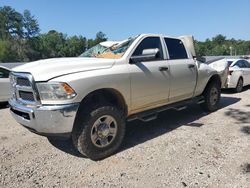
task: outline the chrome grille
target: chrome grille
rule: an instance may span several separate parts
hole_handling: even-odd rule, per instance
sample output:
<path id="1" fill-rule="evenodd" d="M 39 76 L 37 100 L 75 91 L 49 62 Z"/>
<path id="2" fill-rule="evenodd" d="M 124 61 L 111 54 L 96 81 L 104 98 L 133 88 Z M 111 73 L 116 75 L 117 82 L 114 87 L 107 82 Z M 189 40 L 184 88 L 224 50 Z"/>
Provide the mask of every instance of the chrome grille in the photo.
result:
<path id="1" fill-rule="evenodd" d="M 24 100 L 29 101 L 35 101 L 34 97 L 33 92 L 19 91 L 19 97 Z"/>
<path id="2" fill-rule="evenodd" d="M 38 97 L 38 93 L 35 87 L 35 86 L 32 75 L 27 73 L 20 73 L 12 72 L 10 75 L 11 84 L 12 86 L 13 98 L 20 102 L 20 103 L 30 105 L 37 105 L 39 102 Z"/>
<path id="3" fill-rule="evenodd" d="M 26 78 L 17 78 L 16 82 L 18 82 L 16 84 L 20 86 L 31 86 L 31 85 L 30 81 Z"/>

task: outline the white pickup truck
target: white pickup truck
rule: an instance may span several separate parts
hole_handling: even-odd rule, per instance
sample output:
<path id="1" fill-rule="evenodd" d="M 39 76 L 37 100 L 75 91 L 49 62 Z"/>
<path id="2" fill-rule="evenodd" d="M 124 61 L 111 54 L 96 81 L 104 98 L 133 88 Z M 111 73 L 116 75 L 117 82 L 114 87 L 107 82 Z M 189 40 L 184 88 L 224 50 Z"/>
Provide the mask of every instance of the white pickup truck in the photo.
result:
<path id="1" fill-rule="evenodd" d="M 59 58 L 36 61 L 13 69 L 10 78 L 13 91 L 13 96 L 9 101 L 11 112 L 16 121 L 33 132 L 49 137 L 55 137 L 59 136 L 72 139 L 75 147 L 80 153 L 94 160 L 99 160 L 109 156 L 116 152 L 122 143 L 125 133 L 125 122 L 137 119 L 148 121 L 155 119 L 160 112 L 171 108 L 182 110 L 188 103 L 193 102 L 199 103 L 207 111 L 214 111 L 219 108 L 221 80 L 218 72 L 206 64 L 196 60 L 193 39 L 190 35 L 177 38 L 162 35 L 148 34 L 143 34 L 122 41 L 101 43 L 83 53 L 80 57 L 68 58 Z"/>

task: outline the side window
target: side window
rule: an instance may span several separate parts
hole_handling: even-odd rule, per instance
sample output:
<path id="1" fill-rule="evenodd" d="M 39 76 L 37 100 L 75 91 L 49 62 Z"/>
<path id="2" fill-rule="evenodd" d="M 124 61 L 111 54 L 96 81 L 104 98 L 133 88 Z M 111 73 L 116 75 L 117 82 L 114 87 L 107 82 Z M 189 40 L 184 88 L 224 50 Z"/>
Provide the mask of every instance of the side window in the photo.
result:
<path id="1" fill-rule="evenodd" d="M 245 65 L 243 61 L 241 60 L 239 60 L 235 65 L 239 67 L 240 68 L 245 68 Z"/>
<path id="2" fill-rule="evenodd" d="M 162 60 L 163 58 L 163 52 L 161 42 L 159 37 L 148 37 L 144 39 L 143 39 L 139 45 L 137 47 L 132 56 L 138 56 L 142 55 L 143 50 L 148 49 L 153 49 L 158 48 L 160 52 L 159 53 L 158 58 L 157 56 L 157 60 Z"/>
<path id="3" fill-rule="evenodd" d="M 164 38 L 165 42 L 167 46 L 170 59 L 186 59 L 188 58 L 186 50 L 181 40 L 177 39 L 168 38 Z"/>
<path id="4" fill-rule="evenodd" d="M 9 76 L 9 72 L 11 72 L 3 68 L 0 68 L 0 78 L 8 78 Z"/>
<path id="5" fill-rule="evenodd" d="M 250 68 L 250 63 L 248 61 L 244 60 L 243 61 L 245 65 L 245 68 Z"/>

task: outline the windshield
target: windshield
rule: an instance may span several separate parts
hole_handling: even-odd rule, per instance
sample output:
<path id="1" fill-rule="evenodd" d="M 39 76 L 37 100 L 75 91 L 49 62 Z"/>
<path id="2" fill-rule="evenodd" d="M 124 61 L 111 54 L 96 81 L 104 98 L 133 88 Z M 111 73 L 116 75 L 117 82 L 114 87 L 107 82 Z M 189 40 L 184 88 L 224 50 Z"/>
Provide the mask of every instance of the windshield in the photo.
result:
<path id="1" fill-rule="evenodd" d="M 134 38 L 129 38 L 125 40 L 118 42 L 111 42 L 109 41 L 103 42 L 89 49 L 80 55 L 80 57 L 87 57 L 104 58 L 117 59 L 121 58 L 129 47 L 133 42 L 136 39 Z"/>

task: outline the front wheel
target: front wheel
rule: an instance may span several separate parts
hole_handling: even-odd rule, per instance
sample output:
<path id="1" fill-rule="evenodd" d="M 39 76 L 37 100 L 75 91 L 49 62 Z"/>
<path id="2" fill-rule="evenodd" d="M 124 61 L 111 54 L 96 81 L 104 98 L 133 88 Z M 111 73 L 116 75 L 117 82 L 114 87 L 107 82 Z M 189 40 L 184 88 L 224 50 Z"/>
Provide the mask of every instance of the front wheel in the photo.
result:
<path id="1" fill-rule="evenodd" d="M 115 107 L 111 105 L 99 105 L 86 112 L 86 110 L 84 110 L 78 114 L 79 116 L 77 120 L 76 124 L 73 130 L 72 137 L 73 143 L 77 150 L 82 154 L 88 157 L 93 160 L 99 160 L 107 157 L 115 153 L 119 148 L 123 140 L 125 133 L 125 119 L 123 113 L 121 112 Z"/>
<path id="2" fill-rule="evenodd" d="M 206 88 L 203 94 L 205 102 L 201 104 L 201 106 L 205 111 L 210 112 L 216 111 L 219 107 L 220 98 L 221 94 L 221 91 L 220 84 L 216 82 L 210 82 Z"/>

